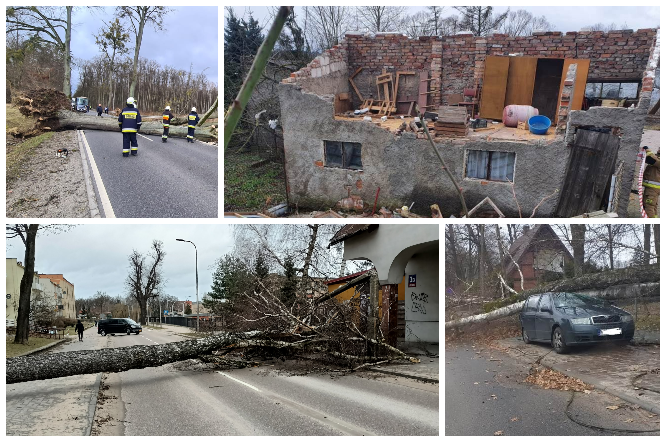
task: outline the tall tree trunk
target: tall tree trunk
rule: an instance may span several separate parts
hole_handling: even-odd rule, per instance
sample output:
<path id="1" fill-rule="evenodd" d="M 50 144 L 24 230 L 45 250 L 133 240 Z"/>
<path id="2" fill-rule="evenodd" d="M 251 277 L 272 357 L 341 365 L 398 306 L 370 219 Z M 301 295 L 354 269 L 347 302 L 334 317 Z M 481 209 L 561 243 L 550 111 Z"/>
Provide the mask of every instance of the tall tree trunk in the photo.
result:
<path id="1" fill-rule="evenodd" d="M 36 236 L 39 228 L 39 224 L 29 224 L 26 230 L 24 262 L 24 273 L 20 285 L 20 290 L 19 305 L 17 315 L 16 333 L 14 343 L 19 344 L 28 344 L 30 300 L 34 275 Z"/>
<path id="2" fill-rule="evenodd" d="M 586 224 L 573 224 L 570 226 L 572 237 L 572 247 L 574 255 L 574 276 L 581 276 L 583 273 L 583 267 L 585 260 L 585 242 Z"/>
<path id="3" fill-rule="evenodd" d="M 654 237 L 655 247 L 655 251 L 657 255 L 656 259 L 656 263 L 659 264 L 660 262 L 660 225 L 658 224 L 653 224 Z"/>
<path id="4" fill-rule="evenodd" d="M 644 245 L 643 264 L 649 264 L 651 256 L 650 254 L 651 246 L 651 240 L 650 225 L 648 224 L 644 224 Z"/>
<path id="5" fill-rule="evenodd" d="M 448 234 L 450 246 L 448 252 L 450 253 L 453 265 L 453 270 L 455 278 L 458 278 L 459 276 L 459 265 L 458 258 L 456 250 L 456 239 L 453 225 L 449 223 L 448 228 Z M 454 284 L 456 284 L 456 279 L 455 279 Z"/>
<path id="6" fill-rule="evenodd" d="M 607 225 L 608 231 L 608 239 L 609 245 L 608 243 L 609 253 L 610 269 L 613 270 L 614 268 L 613 247 L 613 231 L 612 226 L 613 225 L 609 224 Z"/>
<path id="7" fill-rule="evenodd" d="M 485 253 L 486 249 L 485 236 L 485 225 L 483 224 L 478 225 L 479 231 L 479 270 L 480 291 L 482 298 L 485 294 L 485 260 L 486 258 Z"/>
<path id="8" fill-rule="evenodd" d="M 73 6 L 66 6 L 67 21 L 65 34 L 64 61 L 64 74 L 63 93 L 68 97 L 66 98 L 71 98 L 72 94 L 71 89 L 71 52 L 70 48 L 71 42 L 71 30 L 72 22 L 71 18 L 72 14 Z"/>
<path id="9" fill-rule="evenodd" d="M 139 27 L 138 32 L 136 37 L 135 48 L 133 63 L 132 79 L 129 92 L 129 96 L 134 97 L 136 86 L 137 85 L 138 69 L 139 53 L 146 19 L 144 11 L 140 8 L 137 8 L 140 10 L 139 15 Z"/>

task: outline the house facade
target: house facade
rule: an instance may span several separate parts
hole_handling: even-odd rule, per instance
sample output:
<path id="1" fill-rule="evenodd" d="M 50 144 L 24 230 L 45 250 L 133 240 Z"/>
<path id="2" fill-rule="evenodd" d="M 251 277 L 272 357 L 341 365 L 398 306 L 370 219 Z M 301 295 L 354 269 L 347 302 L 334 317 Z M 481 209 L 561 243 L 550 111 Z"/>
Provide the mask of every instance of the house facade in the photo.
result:
<path id="1" fill-rule="evenodd" d="M 569 217 L 604 209 L 625 218 L 646 115 L 649 108 L 659 56 L 660 30 L 644 29 L 607 32 L 546 32 L 524 37 L 460 35 L 411 39 L 399 34 L 380 33 L 375 35 L 351 33 L 338 45 L 324 52 L 306 67 L 292 74 L 279 85 L 288 197 L 291 203 L 314 209 L 328 209 L 350 194 L 369 205 L 377 198 L 378 206 L 399 207 L 416 201 L 412 211 L 427 215 L 430 204 L 438 204 L 446 215 L 461 213 L 461 206 L 456 192 L 424 134 L 390 129 L 389 120 L 344 117 L 337 105 L 343 97 L 349 109 L 359 109 L 365 100 L 381 98 L 376 78 L 381 74 L 402 75 L 395 98 L 398 113 L 412 112 L 399 107 L 401 102 L 415 103 L 422 94 L 426 95 L 426 110 L 436 112 L 440 106 L 450 106 L 468 87 L 478 91 L 479 117 L 500 120 L 504 105 L 532 105 L 551 118 L 557 128 L 545 137 L 524 137 L 514 141 L 509 136 L 435 137 L 435 145 L 464 192 L 469 209 L 488 196 L 506 216 L 516 217 L 522 212 L 542 217 Z M 604 107 L 613 98 L 624 106 Z M 418 88 L 425 81 L 426 89 Z"/>
<path id="2" fill-rule="evenodd" d="M 41 274 L 40 278 L 49 280 L 54 284 L 59 285 L 62 294 L 61 299 L 62 303 L 58 304 L 58 308 L 61 312 L 60 317 L 71 319 L 76 319 L 77 315 L 76 316 L 75 300 L 74 285 L 65 278 L 63 274 Z"/>
<path id="3" fill-rule="evenodd" d="M 536 287 L 547 279 L 556 278 L 564 274 L 566 264 L 573 263 L 573 257 L 548 223 L 532 227 L 524 226 L 522 235 L 516 239 L 510 248 L 504 262 L 507 279 L 514 290 L 521 291 L 521 279 L 523 274 L 523 290 L 528 290 Z"/>
<path id="4" fill-rule="evenodd" d="M 399 313 L 398 309 L 399 287 L 403 282 L 404 298 L 403 334 L 405 342 L 416 342 L 439 343 L 439 226 L 422 224 L 415 225 L 375 224 L 349 224 L 340 229 L 332 239 L 330 245 L 344 242 L 344 259 L 350 260 L 363 259 L 371 261 L 376 270 L 381 288 L 380 307 L 381 329 L 388 342 L 397 344 L 399 331 Z"/>

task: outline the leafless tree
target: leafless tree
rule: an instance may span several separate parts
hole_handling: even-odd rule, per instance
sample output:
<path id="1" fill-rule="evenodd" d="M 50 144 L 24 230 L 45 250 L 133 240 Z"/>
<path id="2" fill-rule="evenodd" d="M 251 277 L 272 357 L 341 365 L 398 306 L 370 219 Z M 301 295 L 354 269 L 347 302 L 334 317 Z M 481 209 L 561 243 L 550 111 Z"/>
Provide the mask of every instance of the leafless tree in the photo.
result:
<path id="1" fill-rule="evenodd" d="M 164 6 L 118 6 L 116 10 L 116 14 L 118 18 L 128 21 L 132 29 L 135 36 L 135 40 L 132 75 L 132 79 L 128 95 L 134 97 L 138 76 L 138 72 L 139 54 L 143 36 L 144 29 L 146 24 L 151 24 L 156 31 L 164 31 L 164 17 L 171 10 Z"/>
<path id="2" fill-rule="evenodd" d="M 386 32 L 397 31 L 402 22 L 406 8 L 398 6 L 358 6 L 356 9 L 358 16 L 360 26 L 366 31 L 375 33 L 380 32 Z"/>
<path id="3" fill-rule="evenodd" d="M 132 253 L 129 257 L 129 274 L 125 282 L 127 291 L 137 302 L 141 311 L 140 314 L 140 322 L 145 324 L 147 309 L 147 302 L 151 299 L 155 298 L 162 294 L 162 291 L 166 283 L 162 270 L 163 261 L 166 255 L 161 241 L 154 240 L 150 251 L 145 255 L 135 250 Z"/>
<path id="4" fill-rule="evenodd" d="M 350 27 L 351 15 L 351 8 L 346 6 L 308 6 L 304 7 L 305 25 L 305 31 L 308 35 L 313 46 L 320 51 L 324 50 L 338 44 L 342 39 Z"/>
<path id="5" fill-rule="evenodd" d="M 620 29 L 630 29 L 629 25 L 625 22 L 620 26 L 613 22 L 609 24 L 598 22 L 594 24 L 586 27 L 591 31 L 598 31 L 607 32 Z"/>
<path id="6" fill-rule="evenodd" d="M 531 13 L 522 9 L 514 11 L 510 11 L 505 19 L 501 24 L 499 28 L 500 33 L 506 34 L 510 36 L 530 36 L 534 30 L 550 31 L 553 30 L 553 26 L 548 22 L 545 16 L 535 16 Z"/>
<path id="7" fill-rule="evenodd" d="M 499 28 L 506 19 L 509 12 L 509 10 L 494 17 L 492 6 L 461 6 L 455 8 L 461 15 L 461 22 L 463 27 L 470 31 L 476 36 L 485 36 L 491 31 Z"/>
<path id="8" fill-rule="evenodd" d="M 114 85 L 116 56 L 123 56 L 129 51 L 127 44 L 130 38 L 128 33 L 124 32 L 120 21 L 117 17 L 111 24 L 104 23 L 104 27 L 101 28 L 95 38 L 96 43 L 104 54 L 108 65 L 108 99 L 107 104 L 112 110 L 114 107 L 114 98 L 113 94 L 114 90 Z"/>

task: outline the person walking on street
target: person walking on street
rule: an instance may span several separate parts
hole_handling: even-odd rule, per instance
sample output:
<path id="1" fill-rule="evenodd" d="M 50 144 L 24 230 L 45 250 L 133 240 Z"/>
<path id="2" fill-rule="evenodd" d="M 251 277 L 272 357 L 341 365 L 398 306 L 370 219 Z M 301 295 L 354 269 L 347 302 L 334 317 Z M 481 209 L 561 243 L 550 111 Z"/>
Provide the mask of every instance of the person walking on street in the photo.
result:
<path id="1" fill-rule="evenodd" d="M 142 125 L 140 112 L 134 106 L 135 101 L 133 97 L 129 97 L 127 100 L 127 107 L 122 110 L 118 118 L 118 123 L 123 134 L 123 157 L 128 157 L 130 152 L 130 145 L 131 147 L 131 155 L 136 156 L 138 147 L 136 135 Z"/>
<path id="2" fill-rule="evenodd" d="M 104 113 L 107 114 L 109 113 L 109 110 L 107 106 L 106 106 L 104 110 Z"/>
<path id="3" fill-rule="evenodd" d="M 643 196 L 644 209 L 649 218 L 658 218 L 659 214 L 660 175 L 660 169 L 659 152 L 656 154 L 650 151 L 647 145 L 643 147 L 646 154 L 646 158 L 645 161 L 647 165 L 643 174 L 643 185 L 644 189 Z"/>
<path id="4" fill-rule="evenodd" d="M 80 319 L 79 319 L 75 327 L 76 332 L 77 331 L 79 339 L 79 341 L 82 341 L 83 339 L 83 335 L 84 327 Z"/>
<path id="5" fill-rule="evenodd" d="M 196 111 L 196 107 L 192 107 L 190 114 L 188 116 L 188 129 L 187 142 L 189 142 L 193 143 L 194 141 L 194 136 L 196 124 L 198 123 L 199 119 L 199 117 Z"/>
<path id="6" fill-rule="evenodd" d="M 162 138 L 162 143 L 166 143 L 168 138 L 170 123 L 171 121 L 174 117 L 170 110 L 170 106 L 166 106 L 162 116 L 163 133 Z"/>
<path id="7" fill-rule="evenodd" d="M 103 112 L 103 109 L 101 104 L 99 102 L 97 109 L 96 108 L 98 116 L 101 117 Z"/>

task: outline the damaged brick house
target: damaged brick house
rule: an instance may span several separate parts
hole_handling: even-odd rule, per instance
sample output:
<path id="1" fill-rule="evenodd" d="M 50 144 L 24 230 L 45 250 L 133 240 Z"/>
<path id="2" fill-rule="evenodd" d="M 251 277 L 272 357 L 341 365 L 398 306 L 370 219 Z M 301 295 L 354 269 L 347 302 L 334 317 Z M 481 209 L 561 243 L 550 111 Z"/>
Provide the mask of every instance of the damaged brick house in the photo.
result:
<path id="1" fill-rule="evenodd" d="M 352 194 L 370 207 L 378 194 L 378 206 L 399 207 L 415 202 L 412 211 L 428 215 L 430 204 L 438 204 L 445 215 L 461 213 L 461 206 L 453 187 L 423 133 L 404 131 L 414 116 L 413 104 L 432 112 L 457 105 L 482 119 L 499 120 L 506 105 L 531 105 L 554 123 L 545 136 L 489 122 L 487 129 L 468 129 L 435 138 L 436 146 L 463 189 L 469 209 L 488 196 L 506 216 L 529 216 L 537 207 L 536 216 L 570 217 L 603 209 L 627 217 L 627 208 L 656 69 L 659 63 L 659 29 L 600 32 L 538 32 L 526 37 L 460 35 L 411 39 L 399 34 L 364 35 L 350 32 L 339 45 L 324 52 L 307 66 L 283 80 L 279 88 L 289 201 L 302 207 L 326 209 Z M 375 103 L 388 103 L 378 114 L 353 116 L 351 111 L 363 107 L 376 108 Z"/>
<path id="2" fill-rule="evenodd" d="M 523 275 L 523 289 L 528 290 L 536 287 L 540 284 L 554 279 L 560 279 L 564 273 L 566 265 L 573 262 L 573 257 L 548 223 L 531 227 L 523 225 L 523 234 L 514 241 L 504 262 L 505 273 L 507 281 L 514 290 L 521 291 L 521 275 Z"/>

